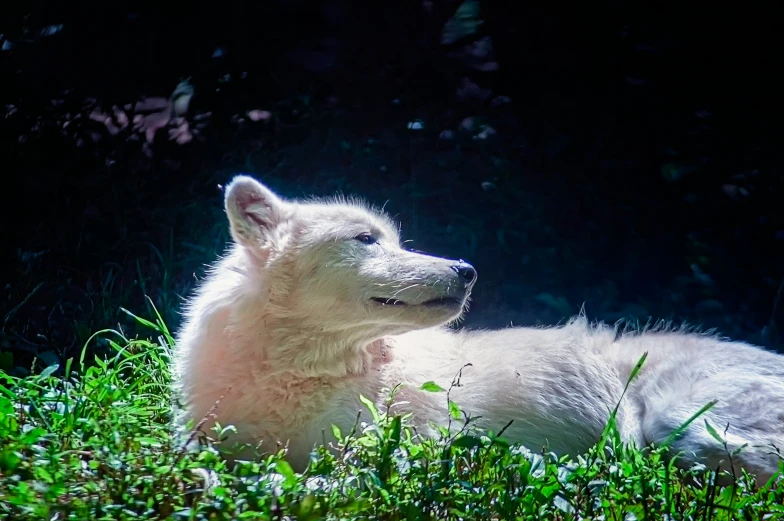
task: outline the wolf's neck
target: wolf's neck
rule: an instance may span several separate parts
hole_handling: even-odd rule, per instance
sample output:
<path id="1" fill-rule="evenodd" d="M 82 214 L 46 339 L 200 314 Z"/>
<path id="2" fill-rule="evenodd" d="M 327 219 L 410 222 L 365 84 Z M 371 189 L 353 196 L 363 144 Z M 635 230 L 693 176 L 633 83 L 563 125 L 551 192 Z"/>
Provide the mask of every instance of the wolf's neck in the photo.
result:
<path id="1" fill-rule="evenodd" d="M 304 328 L 295 321 L 280 319 L 267 323 L 265 335 L 268 339 L 267 354 L 269 362 L 278 370 L 290 370 L 309 377 L 338 377 L 366 374 L 373 366 L 384 362 L 389 355 L 384 340 L 368 337 L 367 333 L 348 333 L 344 331 L 331 333 Z"/>

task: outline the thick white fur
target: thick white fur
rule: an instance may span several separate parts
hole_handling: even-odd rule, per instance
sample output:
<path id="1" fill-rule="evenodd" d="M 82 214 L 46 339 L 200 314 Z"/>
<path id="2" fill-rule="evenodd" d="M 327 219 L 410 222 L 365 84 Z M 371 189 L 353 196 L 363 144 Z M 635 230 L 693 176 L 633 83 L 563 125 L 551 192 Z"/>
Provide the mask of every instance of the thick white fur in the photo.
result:
<path id="1" fill-rule="evenodd" d="M 315 444 L 331 438 L 330 423 L 349 431 L 362 407 L 357 400 L 360 393 L 383 404 L 389 389 L 402 382 L 396 411 L 411 413 L 420 434 L 433 434 L 432 425 L 448 422 L 446 395 L 417 390 L 428 379 L 446 388 L 465 364 L 460 386 L 450 395 L 470 416 L 481 416 L 477 426 L 497 431 L 514 419 L 504 436 L 536 450 L 546 447 L 558 453 L 580 453 L 596 442 L 638 359 L 648 351 L 647 362 L 621 402 L 617 423 L 624 439 L 642 446 L 659 442 L 712 399 L 718 404 L 691 426 L 675 445 L 687 462 L 698 461 L 727 468 L 727 451 L 708 434 L 704 420 L 726 435 L 730 450 L 748 444 L 733 460 L 764 481 L 778 470 L 779 458 L 774 447 L 784 450 L 784 357 L 747 344 L 665 327 L 623 334 L 603 325 L 589 325 L 583 316 L 555 328 L 511 328 L 494 331 L 454 331 L 443 326 L 461 316 L 472 287 L 451 268 L 457 262 L 402 250 L 396 227 L 383 215 L 348 200 L 286 202 L 249 176 L 238 176 L 227 186 L 225 204 L 235 245 L 217 264 L 189 302 L 178 340 L 176 372 L 186 418 L 199 422 L 213 407 L 218 422 L 239 429 L 233 440 L 261 444 L 262 451 L 288 444 L 288 458 L 296 468 L 303 469 Z M 423 301 L 446 295 L 460 299 L 457 306 L 422 306 Z M 372 297 L 393 298 L 408 303 L 404 306 L 383 305 Z M 354 237 L 370 233 L 379 241 L 367 245 Z"/>

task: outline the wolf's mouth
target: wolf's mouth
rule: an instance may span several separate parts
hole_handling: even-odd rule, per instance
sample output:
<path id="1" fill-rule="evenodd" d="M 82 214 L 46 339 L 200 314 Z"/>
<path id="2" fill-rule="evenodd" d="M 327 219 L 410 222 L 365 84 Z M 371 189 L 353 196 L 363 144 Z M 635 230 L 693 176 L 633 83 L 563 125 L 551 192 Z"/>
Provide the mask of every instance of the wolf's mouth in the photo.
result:
<path id="1" fill-rule="evenodd" d="M 383 305 L 402 306 L 407 305 L 403 301 L 392 298 L 374 297 L 370 299 Z"/>
<path id="2" fill-rule="evenodd" d="M 462 300 L 454 297 L 440 297 L 438 298 L 432 299 L 422 302 L 416 305 L 428 307 L 455 306 L 462 306 Z M 372 300 L 383 305 L 398 306 L 405 306 L 410 304 L 400 300 L 392 298 L 378 297 L 373 297 Z"/>

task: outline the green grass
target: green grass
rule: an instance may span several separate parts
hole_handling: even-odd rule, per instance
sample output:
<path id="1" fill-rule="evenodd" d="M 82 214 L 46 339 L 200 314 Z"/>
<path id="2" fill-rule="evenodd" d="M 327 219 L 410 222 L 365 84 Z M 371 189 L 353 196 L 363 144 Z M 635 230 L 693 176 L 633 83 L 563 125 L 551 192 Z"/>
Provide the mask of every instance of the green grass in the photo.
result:
<path id="1" fill-rule="evenodd" d="M 335 455 L 319 448 L 305 474 L 296 474 L 279 455 L 260 457 L 229 469 L 208 439 L 199 451 L 183 452 L 170 426 L 173 400 L 170 391 L 169 353 L 174 341 L 160 316 L 153 323 L 137 317 L 137 321 L 153 330 L 155 340 L 130 339 L 111 329 L 94 334 L 91 342 L 105 342 L 113 351 L 112 356 L 86 361 L 87 345 L 80 360 L 66 362 L 62 377 L 54 365 L 33 376 L 18 378 L 0 372 L 0 519 L 82 520 L 107 519 L 610 519 L 782 519 L 784 513 L 784 488 L 771 484 L 758 489 L 747 475 L 738 476 L 734 485 L 723 488 L 716 484 L 716 473 L 704 468 L 678 469 L 662 449 L 642 451 L 621 444 L 612 420 L 592 451 L 573 460 L 510 445 L 492 432 L 479 436 L 466 429 L 458 405 L 452 405 L 454 424 L 437 439 L 419 441 L 404 417 L 390 416 L 367 403 L 374 422 L 357 426 L 352 433 L 334 432 L 342 440 Z M 435 384 L 424 385 L 425 390 L 447 394 Z"/>

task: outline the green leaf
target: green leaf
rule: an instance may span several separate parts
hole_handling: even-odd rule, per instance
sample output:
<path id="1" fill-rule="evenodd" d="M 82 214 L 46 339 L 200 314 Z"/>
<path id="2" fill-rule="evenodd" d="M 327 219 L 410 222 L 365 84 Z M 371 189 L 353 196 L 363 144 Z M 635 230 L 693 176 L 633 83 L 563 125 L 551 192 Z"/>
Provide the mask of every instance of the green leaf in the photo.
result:
<path id="1" fill-rule="evenodd" d="M 440 386 L 433 381 L 429 381 L 427 382 L 426 382 L 420 386 L 420 390 L 423 390 L 429 392 L 443 392 L 446 390 Z"/>
<path id="2" fill-rule="evenodd" d="M 302 500 L 299 505 L 299 511 L 297 517 L 299 519 L 316 519 L 319 517 L 317 512 L 313 512 L 319 502 L 316 496 L 312 494 L 307 494 Z"/>
<path id="3" fill-rule="evenodd" d="M 380 421 L 380 414 L 375 404 L 370 400 L 361 394 L 359 397 L 360 402 L 368 409 L 372 417 L 373 423 L 378 424 Z"/>
<path id="4" fill-rule="evenodd" d="M 340 429 L 337 425 L 333 424 L 331 424 L 331 430 L 333 437 L 337 440 L 341 440 L 343 439 L 342 434 Z"/>
<path id="5" fill-rule="evenodd" d="M 0 452 L 0 470 L 7 471 L 12 471 L 17 468 L 21 461 L 21 459 L 16 452 L 9 450 L 5 450 L 2 452 Z"/>
<path id="6" fill-rule="evenodd" d="M 140 437 L 136 440 L 143 446 L 147 447 L 160 448 L 162 445 L 161 440 L 148 436 Z"/>
<path id="7" fill-rule="evenodd" d="M 670 434 L 661 445 L 665 447 L 670 446 L 672 442 L 679 438 L 683 432 L 687 429 L 690 424 L 714 406 L 715 406 L 718 400 L 712 400 L 695 413 L 681 425 Z"/>
<path id="8" fill-rule="evenodd" d="M 454 419 L 458 420 L 461 416 L 461 411 L 458 405 L 454 402 L 450 400 L 448 403 L 450 416 Z"/>
<path id="9" fill-rule="evenodd" d="M 707 430 L 710 435 L 721 444 L 725 444 L 723 439 L 710 423 L 705 418 L 704 422 Z"/>
<path id="10" fill-rule="evenodd" d="M 125 308 L 121 307 L 120 306 L 120 310 L 131 317 L 135 320 L 140 324 L 159 332 L 162 332 L 159 326 L 155 324 L 150 321 L 140 317 L 131 312 Z"/>
<path id="11" fill-rule="evenodd" d="M 277 472 L 284 476 L 286 486 L 289 487 L 293 486 L 297 481 L 296 475 L 293 469 L 289 463 L 286 460 L 280 459 L 276 462 L 276 468 Z"/>
<path id="12" fill-rule="evenodd" d="M 741 452 L 749 445 L 748 443 L 744 443 L 744 444 L 740 446 L 733 450 L 731 454 L 733 457 L 738 455 Z"/>
<path id="13" fill-rule="evenodd" d="M 41 379 L 42 378 L 46 378 L 52 375 L 58 368 L 59 370 L 59 364 L 52 364 L 44 369 L 40 374 Z"/>
<path id="14" fill-rule="evenodd" d="M 648 355 L 647 351 L 643 353 L 643 354 L 631 372 L 629 377 L 627 381 L 626 388 L 632 382 L 639 372 L 647 359 Z"/>
<path id="15" fill-rule="evenodd" d="M 23 435 L 19 440 L 22 444 L 27 445 L 31 445 L 39 440 L 42 436 L 46 434 L 46 430 L 39 427 L 37 427 L 32 429 Z"/>
<path id="16" fill-rule="evenodd" d="M 389 438 L 392 448 L 396 448 L 400 445 L 401 431 L 401 416 L 395 416 L 392 421 L 391 432 Z"/>
<path id="17" fill-rule="evenodd" d="M 457 438 L 452 442 L 451 446 L 453 447 L 471 449 L 482 445 L 481 439 L 474 436 L 465 435 Z"/>

